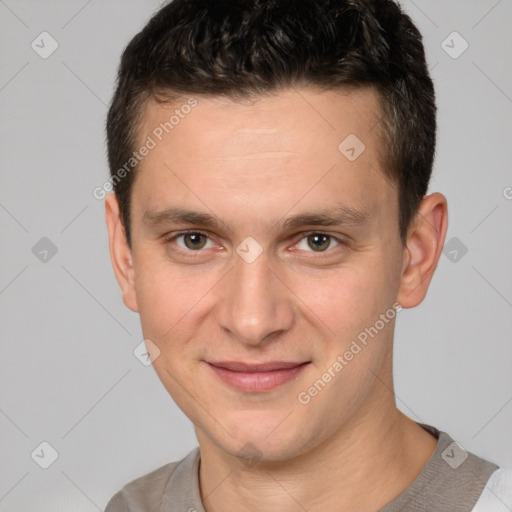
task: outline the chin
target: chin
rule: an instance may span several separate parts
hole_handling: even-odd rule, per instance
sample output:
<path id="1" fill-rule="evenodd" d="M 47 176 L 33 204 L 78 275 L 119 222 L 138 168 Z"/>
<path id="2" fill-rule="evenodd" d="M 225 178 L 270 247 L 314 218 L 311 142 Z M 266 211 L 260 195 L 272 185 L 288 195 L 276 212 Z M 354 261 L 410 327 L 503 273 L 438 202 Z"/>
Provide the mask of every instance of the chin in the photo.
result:
<path id="1" fill-rule="evenodd" d="M 250 467 L 258 461 L 263 462 L 283 462 L 295 458 L 308 450 L 310 444 L 304 436 L 303 425 L 299 430 L 297 426 L 279 424 L 283 418 L 276 422 L 274 416 L 274 421 L 264 421 L 240 424 L 231 438 L 224 439 L 225 443 L 219 443 L 222 449 L 233 456 L 247 460 Z"/>

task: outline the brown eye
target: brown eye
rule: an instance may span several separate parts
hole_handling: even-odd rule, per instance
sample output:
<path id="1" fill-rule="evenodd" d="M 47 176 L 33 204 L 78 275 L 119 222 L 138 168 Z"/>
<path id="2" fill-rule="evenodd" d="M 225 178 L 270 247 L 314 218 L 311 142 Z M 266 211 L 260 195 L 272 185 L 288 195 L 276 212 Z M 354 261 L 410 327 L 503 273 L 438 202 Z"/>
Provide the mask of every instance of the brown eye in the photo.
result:
<path id="1" fill-rule="evenodd" d="M 308 246 L 316 252 L 320 252 L 324 251 L 329 248 L 331 241 L 331 237 L 328 235 L 318 233 L 307 236 L 307 240 Z"/>
<path id="2" fill-rule="evenodd" d="M 207 241 L 207 236 L 201 233 L 187 233 L 182 235 L 185 246 L 189 249 L 193 250 L 202 249 L 206 245 Z"/>

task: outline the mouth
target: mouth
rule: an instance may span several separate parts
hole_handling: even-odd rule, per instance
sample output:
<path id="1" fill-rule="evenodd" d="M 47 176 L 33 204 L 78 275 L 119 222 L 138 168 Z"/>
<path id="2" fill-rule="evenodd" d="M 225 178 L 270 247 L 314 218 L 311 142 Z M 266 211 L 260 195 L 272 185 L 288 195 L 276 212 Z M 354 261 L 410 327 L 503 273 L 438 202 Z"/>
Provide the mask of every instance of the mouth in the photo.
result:
<path id="1" fill-rule="evenodd" d="M 219 362 L 207 362 L 208 365 L 221 381 L 238 390 L 249 392 L 260 392 L 269 391 L 276 388 L 297 377 L 311 362 L 289 362 L 279 361 L 257 364 L 250 364 L 241 362 L 229 361 L 221 361 Z"/>

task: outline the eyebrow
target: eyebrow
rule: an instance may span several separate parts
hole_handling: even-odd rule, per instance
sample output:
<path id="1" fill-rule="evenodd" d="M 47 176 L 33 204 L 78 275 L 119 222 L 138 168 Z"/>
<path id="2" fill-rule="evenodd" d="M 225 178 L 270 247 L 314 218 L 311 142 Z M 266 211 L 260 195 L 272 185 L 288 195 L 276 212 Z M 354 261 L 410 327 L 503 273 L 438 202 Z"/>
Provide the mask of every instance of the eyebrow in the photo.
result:
<path id="1" fill-rule="evenodd" d="M 284 220 L 283 227 L 287 229 L 294 229 L 308 225 L 323 226 L 354 225 L 360 225 L 366 223 L 370 220 L 370 216 L 367 212 L 342 205 L 335 208 L 327 209 L 321 211 L 308 213 L 299 214 Z"/>
<path id="2" fill-rule="evenodd" d="M 226 224 L 212 215 L 205 213 L 180 207 L 170 207 L 159 211 L 146 210 L 143 216 L 143 222 L 151 226 L 157 227 L 161 225 L 172 224 L 187 224 L 200 225 L 207 228 L 217 229 L 222 228 L 228 231 L 231 229 Z"/>
<path id="3" fill-rule="evenodd" d="M 280 219 L 271 223 L 275 227 L 282 225 L 283 229 L 290 230 L 308 226 L 317 226 L 360 225 L 366 223 L 370 220 L 370 216 L 367 212 L 343 205 L 334 208 L 319 210 L 321 211 L 302 213 L 288 218 L 282 223 Z M 159 211 L 147 210 L 143 216 L 143 222 L 148 225 L 154 227 L 170 224 L 188 224 L 200 226 L 211 229 L 222 229 L 229 233 L 233 230 L 224 221 L 208 213 L 188 209 L 181 207 L 169 207 Z"/>

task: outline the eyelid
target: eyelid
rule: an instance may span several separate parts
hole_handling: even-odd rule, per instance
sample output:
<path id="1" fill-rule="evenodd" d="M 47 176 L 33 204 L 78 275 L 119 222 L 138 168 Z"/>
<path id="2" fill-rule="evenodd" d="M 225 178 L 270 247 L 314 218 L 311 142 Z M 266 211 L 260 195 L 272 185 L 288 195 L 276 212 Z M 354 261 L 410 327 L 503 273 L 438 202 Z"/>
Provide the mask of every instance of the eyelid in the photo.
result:
<path id="1" fill-rule="evenodd" d="M 163 239 L 165 243 L 173 242 L 174 243 L 177 238 L 184 236 L 188 234 L 199 234 L 205 236 L 210 242 L 214 243 L 211 236 L 206 232 L 200 229 L 188 229 L 190 230 L 185 230 L 173 233 L 169 235 L 164 235 Z M 181 247 L 176 244 L 179 250 L 192 254 L 197 253 L 201 253 L 203 248 L 197 250 L 185 249 Z"/>
<path id="2" fill-rule="evenodd" d="M 301 241 L 309 236 L 314 234 L 327 236 L 336 241 L 340 245 L 336 245 L 336 247 L 330 248 L 324 251 L 303 251 L 318 254 L 326 254 L 334 251 L 337 247 L 347 245 L 347 242 L 341 238 L 328 232 L 320 230 L 309 230 L 309 231 L 297 233 L 296 241 L 294 242 L 293 247 L 294 247 Z M 209 233 L 200 229 L 190 229 L 177 232 L 170 235 L 163 235 L 164 243 L 173 242 L 179 237 L 189 234 L 200 234 L 204 236 L 213 243 L 215 243 Z M 177 246 L 179 250 L 191 254 L 195 253 L 199 254 L 203 252 L 204 248 L 196 250 L 187 249 Z"/>
<path id="3" fill-rule="evenodd" d="M 329 253 L 333 251 L 337 248 L 341 246 L 347 245 L 347 242 L 337 236 L 325 231 L 319 230 L 309 230 L 311 231 L 303 232 L 299 233 L 300 236 L 294 244 L 295 247 L 300 241 L 309 236 L 314 235 L 322 235 L 326 236 L 335 241 L 339 244 L 332 248 L 330 248 L 324 251 L 319 251 L 309 250 L 303 252 L 309 252 L 315 254 L 325 254 Z"/>

